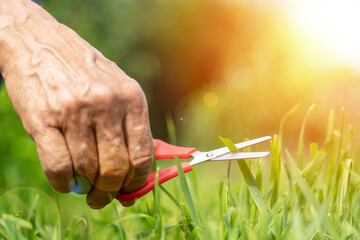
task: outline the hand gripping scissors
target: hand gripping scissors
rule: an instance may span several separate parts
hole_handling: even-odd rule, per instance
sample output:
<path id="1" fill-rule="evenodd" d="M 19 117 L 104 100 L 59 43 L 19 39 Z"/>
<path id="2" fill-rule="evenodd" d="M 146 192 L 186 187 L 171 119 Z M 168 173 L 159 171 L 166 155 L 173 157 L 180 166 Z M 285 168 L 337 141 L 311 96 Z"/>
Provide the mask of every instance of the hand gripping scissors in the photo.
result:
<path id="1" fill-rule="evenodd" d="M 221 161 L 245 159 L 260 158 L 266 157 L 270 152 L 232 152 L 226 147 L 221 148 L 206 152 L 199 151 L 195 148 L 191 148 L 175 146 L 158 139 L 153 139 L 156 143 L 156 147 L 154 150 L 156 160 L 163 159 L 172 159 L 176 156 L 181 159 L 194 158 L 189 162 L 182 162 L 181 166 L 184 172 L 188 172 L 192 170 L 194 165 L 208 161 Z M 155 185 L 156 172 L 151 172 L 148 176 L 146 183 L 143 187 L 133 192 L 125 194 L 119 193 L 116 198 L 120 201 L 127 201 L 139 198 L 154 189 Z M 163 169 L 158 172 L 158 183 L 159 185 L 177 176 L 178 176 L 177 166 L 176 165 Z M 268 136 L 259 138 L 235 144 L 238 149 L 242 149 L 272 139 Z"/>

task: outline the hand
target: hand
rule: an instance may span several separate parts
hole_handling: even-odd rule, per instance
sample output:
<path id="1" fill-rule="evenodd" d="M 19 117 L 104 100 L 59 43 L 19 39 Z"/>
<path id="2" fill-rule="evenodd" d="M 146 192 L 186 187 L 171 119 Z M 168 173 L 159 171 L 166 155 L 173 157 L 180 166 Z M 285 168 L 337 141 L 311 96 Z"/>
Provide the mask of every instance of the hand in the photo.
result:
<path id="1" fill-rule="evenodd" d="M 63 193 L 69 192 L 69 183 L 76 176 L 82 176 L 89 180 L 92 187 L 87 196 L 87 204 L 93 208 L 102 208 L 116 196 L 120 189 L 124 192 L 131 192 L 141 187 L 145 182 L 152 163 L 153 145 L 149 124 L 147 104 L 143 92 L 137 82 L 130 78 L 113 63 L 83 40 L 69 28 L 56 22 L 52 17 L 39 7 L 26 0 L 16 1 L 16 4 L 25 3 L 24 9 L 30 8 L 27 18 L 4 18 L 0 30 L 0 48 L 5 49 L 0 55 L 0 68 L 4 77 L 9 96 L 27 132 L 35 140 L 39 157 L 46 176 L 54 189 Z M 122 203 L 127 206 L 133 203 Z"/>

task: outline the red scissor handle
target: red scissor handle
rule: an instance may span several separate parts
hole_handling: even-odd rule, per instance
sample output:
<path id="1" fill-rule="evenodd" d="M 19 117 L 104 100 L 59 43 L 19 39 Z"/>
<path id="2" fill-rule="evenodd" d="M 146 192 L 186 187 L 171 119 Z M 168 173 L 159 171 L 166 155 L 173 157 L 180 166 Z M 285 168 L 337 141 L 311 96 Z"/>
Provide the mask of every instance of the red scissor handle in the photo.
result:
<path id="1" fill-rule="evenodd" d="M 156 159 L 172 159 L 176 156 L 179 158 L 190 158 L 193 152 L 198 150 L 194 148 L 190 148 L 175 146 L 158 139 L 154 139 L 156 148 L 154 150 Z M 148 176 L 147 180 L 144 186 L 136 191 L 126 194 L 118 194 L 116 198 L 120 201 L 127 201 L 139 198 L 155 188 L 155 178 L 156 172 L 151 172 Z M 177 176 L 178 176 L 177 166 L 173 166 L 159 171 L 159 185 Z M 186 162 L 181 163 L 184 172 L 192 171 L 192 166 Z"/>
<path id="2" fill-rule="evenodd" d="M 120 201 L 126 201 L 133 200 L 139 198 L 154 189 L 155 185 L 155 180 L 156 172 L 151 172 L 148 176 L 147 180 L 144 186 L 136 191 L 126 194 L 121 194 L 119 193 L 116 198 Z M 173 166 L 168 168 L 160 170 L 159 173 L 158 181 L 159 185 L 177 176 L 178 176 L 177 166 Z M 189 163 L 185 162 L 184 161 L 181 165 L 181 166 L 184 172 L 192 171 L 192 167 Z"/>
<path id="3" fill-rule="evenodd" d="M 176 156 L 179 158 L 190 158 L 192 153 L 198 150 L 194 148 L 181 147 L 172 145 L 158 139 L 154 139 L 155 143 L 156 143 L 156 147 L 154 150 L 156 159 L 172 159 Z"/>

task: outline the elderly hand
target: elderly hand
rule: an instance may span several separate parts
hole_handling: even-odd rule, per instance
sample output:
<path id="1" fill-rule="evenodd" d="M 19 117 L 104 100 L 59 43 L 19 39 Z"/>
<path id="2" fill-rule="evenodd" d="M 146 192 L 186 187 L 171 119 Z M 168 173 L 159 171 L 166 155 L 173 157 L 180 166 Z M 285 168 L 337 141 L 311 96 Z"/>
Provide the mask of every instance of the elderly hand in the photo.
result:
<path id="1" fill-rule="evenodd" d="M 120 189 L 124 192 L 131 192 L 141 187 L 145 182 L 152 163 L 153 150 L 146 99 L 138 83 L 129 77 L 115 65 L 66 26 L 60 24 L 41 8 L 29 0 L 0 0 L 0 70 L 4 77 L 9 97 L 22 121 L 24 128 L 35 141 L 42 166 L 50 183 L 55 190 L 65 193 L 69 191 L 70 180 L 79 175 L 88 179 L 92 187 L 87 196 L 87 204 L 93 208 L 102 208 L 114 198 Z M 133 203 L 122 203 L 127 206 Z"/>

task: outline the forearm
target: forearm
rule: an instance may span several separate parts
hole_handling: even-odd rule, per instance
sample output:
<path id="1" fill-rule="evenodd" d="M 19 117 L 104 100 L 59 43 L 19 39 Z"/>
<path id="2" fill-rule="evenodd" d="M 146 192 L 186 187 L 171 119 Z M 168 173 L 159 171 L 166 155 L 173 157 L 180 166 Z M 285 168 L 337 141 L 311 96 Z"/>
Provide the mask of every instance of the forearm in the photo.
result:
<path id="1" fill-rule="evenodd" d="M 65 68 L 78 67 L 75 65 L 81 65 L 80 60 L 68 56 L 74 56 L 73 52 L 78 53 L 79 58 L 90 57 L 94 55 L 94 49 L 70 29 L 56 21 L 52 16 L 39 6 L 29 0 L 0 0 L 0 70 L 5 79 L 9 71 L 16 71 L 20 68 L 25 69 L 31 69 L 31 72 L 39 72 L 38 70 L 49 68 L 46 64 L 50 58 L 55 58 L 61 61 Z"/>

